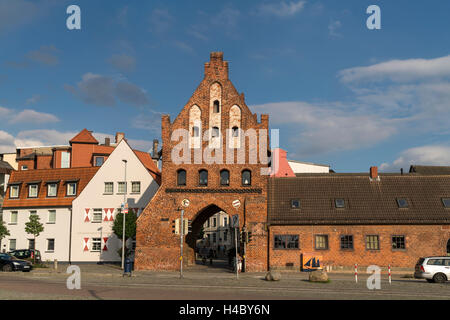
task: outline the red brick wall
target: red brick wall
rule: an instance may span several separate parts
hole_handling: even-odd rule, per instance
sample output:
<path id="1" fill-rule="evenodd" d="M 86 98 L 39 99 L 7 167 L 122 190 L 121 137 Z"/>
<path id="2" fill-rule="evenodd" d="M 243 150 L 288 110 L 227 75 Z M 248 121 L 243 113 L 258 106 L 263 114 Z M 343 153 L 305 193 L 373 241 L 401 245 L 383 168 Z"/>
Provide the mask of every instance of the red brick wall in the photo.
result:
<path id="1" fill-rule="evenodd" d="M 35 160 L 19 160 L 18 163 L 18 170 L 22 170 L 22 166 L 27 166 L 29 171 L 30 170 L 35 169 Z"/>
<path id="2" fill-rule="evenodd" d="M 51 169 L 52 167 L 52 160 L 53 156 L 51 155 L 39 155 L 38 154 L 37 159 L 36 169 Z"/>
<path id="3" fill-rule="evenodd" d="M 450 226 L 428 225 L 377 225 L 367 226 L 271 226 L 269 239 L 270 268 L 285 268 L 287 263 L 293 263 L 295 269 L 300 270 L 300 253 L 315 253 L 323 256 L 324 265 L 341 266 L 352 266 L 356 263 L 361 266 L 375 265 L 384 266 L 390 264 L 394 267 L 413 267 L 420 256 L 446 255 L 446 248 L 447 242 L 450 238 Z M 299 249 L 295 250 L 274 249 L 274 235 L 285 234 L 299 235 Z M 327 234 L 329 245 L 327 250 L 315 250 L 314 237 L 318 234 Z M 366 250 L 365 235 L 379 235 L 380 250 Z M 406 249 L 402 250 L 392 250 L 391 235 L 405 235 Z M 354 250 L 340 250 L 340 235 L 353 235 Z"/>
<path id="4" fill-rule="evenodd" d="M 180 237 L 172 233 L 172 221 L 180 216 L 178 209 L 181 205 L 181 201 L 186 198 L 190 200 L 190 205 L 185 211 L 185 217 L 194 221 L 194 233 L 203 223 L 209 217 L 221 209 L 230 215 L 239 213 L 241 225 L 245 222 L 247 228 L 253 232 L 253 241 L 247 251 L 247 271 L 267 270 L 267 234 L 266 230 L 267 212 L 267 176 L 260 174 L 261 164 L 182 164 L 178 165 L 172 162 L 171 155 L 172 149 L 179 141 L 171 142 L 171 135 L 174 130 L 182 128 L 189 130 L 189 110 L 195 103 L 201 110 L 202 134 L 209 125 L 210 95 L 210 86 L 215 82 L 219 82 L 222 88 L 221 107 L 221 135 L 225 138 L 226 130 L 229 126 L 229 112 L 231 107 L 236 104 L 242 109 L 241 129 L 268 129 L 268 116 L 262 115 L 259 123 L 256 114 L 252 114 L 245 103 L 243 94 L 238 93 L 228 78 L 228 63 L 222 60 L 221 54 L 211 54 L 211 61 L 205 64 L 205 77 L 190 99 L 175 120 L 171 122 L 168 116 L 162 116 L 162 141 L 163 145 L 162 166 L 162 183 L 159 190 L 137 221 L 137 242 L 135 267 L 139 270 L 145 269 L 162 270 L 177 270 L 179 266 Z M 187 236 L 185 240 L 185 264 L 192 264 L 194 255 L 193 246 L 194 240 Z M 198 172 L 201 168 L 208 170 L 208 187 L 202 187 L 198 186 Z M 252 171 L 252 185 L 248 187 L 241 184 L 241 173 L 244 168 Z M 187 184 L 184 188 L 177 186 L 177 172 L 180 168 L 187 171 Z M 230 173 L 230 186 L 220 186 L 220 173 L 221 169 L 228 169 Z M 179 193 L 167 192 L 166 188 L 185 189 L 195 189 L 194 193 L 187 192 Z M 201 189 L 235 190 L 233 193 L 215 192 L 202 194 Z M 246 156 L 253 149 L 257 150 L 258 144 L 250 145 L 246 142 Z M 237 199 L 241 200 L 242 204 L 238 211 L 232 207 L 232 202 Z M 250 189 L 256 189 L 261 192 L 245 193 Z M 216 206 L 215 211 L 206 209 L 212 205 Z M 246 212 L 244 217 L 244 201 L 246 201 Z"/>

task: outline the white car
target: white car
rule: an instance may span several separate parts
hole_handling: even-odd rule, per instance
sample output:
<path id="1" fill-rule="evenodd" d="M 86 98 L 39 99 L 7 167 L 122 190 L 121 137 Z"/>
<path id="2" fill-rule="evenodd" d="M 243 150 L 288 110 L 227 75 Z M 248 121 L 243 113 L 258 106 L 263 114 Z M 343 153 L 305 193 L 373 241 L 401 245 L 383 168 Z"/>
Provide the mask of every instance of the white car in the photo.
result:
<path id="1" fill-rule="evenodd" d="M 450 257 L 439 256 L 435 257 L 428 257 L 420 258 L 416 264 L 415 269 L 414 277 L 417 279 L 426 279 L 428 282 L 443 283 L 450 279 Z"/>

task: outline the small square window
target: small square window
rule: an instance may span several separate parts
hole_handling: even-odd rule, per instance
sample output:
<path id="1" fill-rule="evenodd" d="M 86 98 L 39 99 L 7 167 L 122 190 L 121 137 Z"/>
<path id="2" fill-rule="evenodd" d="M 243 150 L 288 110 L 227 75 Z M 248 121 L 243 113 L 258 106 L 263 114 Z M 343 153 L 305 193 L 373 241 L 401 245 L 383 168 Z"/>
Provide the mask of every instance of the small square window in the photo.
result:
<path id="1" fill-rule="evenodd" d="M 379 250 L 379 239 L 378 235 L 369 235 L 367 236 L 366 237 L 366 249 L 369 250 Z"/>
<path id="2" fill-rule="evenodd" d="M 132 191 L 130 192 L 135 193 L 140 193 L 141 185 L 141 183 L 139 182 L 132 182 Z"/>
<path id="3" fill-rule="evenodd" d="M 16 250 L 16 239 L 10 239 L 9 242 L 9 249 L 10 251 L 15 250 Z"/>
<path id="4" fill-rule="evenodd" d="M 324 250 L 328 249 L 328 235 L 316 235 L 315 238 L 315 249 L 318 250 Z"/>
<path id="5" fill-rule="evenodd" d="M 113 194 L 113 182 L 105 182 L 104 185 L 104 193 L 107 194 Z"/>
<path id="6" fill-rule="evenodd" d="M 405 236 L 397 235 L 393 236 L 392 237 L 392 249 L 397 250 L 401 249 L 405 249 L 406 248 L 405 243 Z"/>
<path id="7" fill-rule="evenodd" d="M 18 218 L 18 211 L 11 211 L 10 220 L 10 224 L 17 224 Z"/>
<path id="8" fill-rule="evenodd" d="M 397 203 L 399 208 L 408 208 L 409 206 L 407 199 L 401 198 L 397 198 Z"/>
<path id="9" fill-rule="evenodd" d="M 97 252 L 101 251 L 101 238 L 92 238 L 92 244 L 91 251 L 95 251 Z"/>
<path id="10" fill-rule="evenodd" d="M 102 209 L 94 209 L 93 212 L 93 216 L 92 221 L 93 223 L 97 223 L 102 221 Z"/>
<path id="11" fill-rule="evenodd" d="M 126 188 L 127 190 L 126 183 L 127 182 L 118 182 L 118 192 L 119 194 L 123 194 L 126 193 Z"/>
<path id="12" fill-rule="evenodd" d="M 335 207 L 338 208 L 345 208 L 345 200 L 343 199 L 335 199 Z"/>
<path id="13" fill-rule="evenodd" d="M 346 249 L 353 249 L 353 236 L 351 235 L 343 235 L 342 237 L 341 235 L 340 242 L 341 243 L 340 245 L 341 249 L 345 250 Z"/>
<path id="14" fill-rule="evenodd" d="M 291 208 L 300 208 L 300 200 L 296 199 L 292 200 L 291 201 Z"/>
<path id="15" fill-rule="evenodd" d="M 445 208 L 450 208 L 450 198 L 442 198 L 442 201 Z"/>

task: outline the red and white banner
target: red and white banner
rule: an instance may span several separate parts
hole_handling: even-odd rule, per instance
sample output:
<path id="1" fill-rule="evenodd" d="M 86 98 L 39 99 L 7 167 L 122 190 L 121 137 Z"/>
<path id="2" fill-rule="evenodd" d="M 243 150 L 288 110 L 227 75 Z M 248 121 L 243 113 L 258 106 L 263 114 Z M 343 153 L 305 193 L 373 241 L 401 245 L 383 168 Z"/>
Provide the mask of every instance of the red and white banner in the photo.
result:
<path id="1" fill-rule="evenodd" d="M 84 222 L 90 222 L 90 218 L 89 211 L 90 213 L 90 208 L 86 208 L 85 210 L 84 217 Z"/>
<path id="2" fill-rule="evenodd" d="M 108 250 L 107 245 L 108 238 L 106 237 L 104 237 L 103 240 L 104 244 L 103 251 L 107 251 Z"/>
<path id="3" fill-rule="evenodd" d="M 90 239 L 88 238 L 83 238 L 83 251 L 89 251 L 89 249 Z"/>
<path id="4" fill-rule="evenodd" d="M 115 220 L 113 218 L 113 214 L 114 208 L 104 208 L 103 211 L 104 211 L 103 216 L 103 221 L 111 221 Z"/>

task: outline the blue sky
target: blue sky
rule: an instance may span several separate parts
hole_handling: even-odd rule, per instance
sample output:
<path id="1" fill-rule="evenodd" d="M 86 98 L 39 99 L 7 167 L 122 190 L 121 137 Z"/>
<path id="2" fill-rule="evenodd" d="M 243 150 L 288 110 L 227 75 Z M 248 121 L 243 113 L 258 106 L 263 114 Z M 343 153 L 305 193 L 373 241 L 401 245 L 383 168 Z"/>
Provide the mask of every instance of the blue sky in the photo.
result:
<path id="1" fill-rule="evenodd" d="M 212 51 L 223 51 L 225 59 L 230 62 L 230 77 L 239 92 L 245 92 L 247 105 L 256 113 L 269 113 L 271 127 L 280 129 L 281 147 L 288 151 L 288 158 L 331 165 L 338 172 L 368 171 L 369 166 L 378 165 L 385 171 L 395 171 L 410 164 L 450 165 L 450 34 L 450 1 L 366 1 L 362 0 L 332 1 L 295 0 L 289 1 L 128 1 L 0 0 L 0 152 L 14 151 L 15 146 L 63 144 L 83 128 L 93 130 L 99 139 L 123 130 L 133 146 L 148 151 L 153 139 L 160 137 L 160 115 L 168 112 L 174 120 L 203 77 L 203 66 Z M 376 3 L 381 9 L 381 30 L 369 30 L 366 26 L 366 7 Z M 68 30 L 66 9 L 71 3 L 81 7 L 81 30 Z"/>

